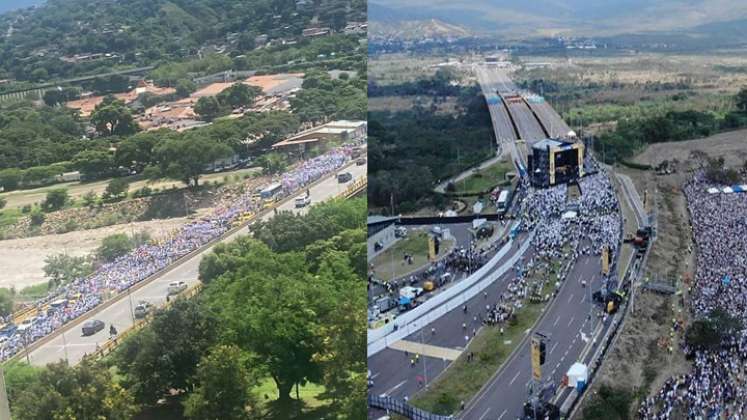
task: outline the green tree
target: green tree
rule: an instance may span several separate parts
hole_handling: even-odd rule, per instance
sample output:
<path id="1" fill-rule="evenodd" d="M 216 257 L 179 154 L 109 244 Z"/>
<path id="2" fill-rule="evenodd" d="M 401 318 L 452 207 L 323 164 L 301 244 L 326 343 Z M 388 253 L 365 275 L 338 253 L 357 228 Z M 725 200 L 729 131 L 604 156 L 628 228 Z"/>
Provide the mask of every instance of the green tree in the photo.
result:
<path id="1" fill-rule="evenodd" d="M 30 222 L 32 226 L 39 226 L 43 224 L 46 218 L 44 213 L 38 208 L 34 208 L 31 212 L 29 216 L 30 218 Z"/>
<path id="2" fill-rule="evenodd" d="M 747 87 L 742 87 L 736 96 L 736 105 L 738 109 L 742 112 L 747 112 Z"/>
<path id="3" fill-rule="evenodd" d="M 35 377 L 36 373 L 28 379 L 27 387 L 21 390 L 15 389 L 9 393 L 15 397 L 11 402 L 11 408 L 19 420 L 36 420 L 49 419 L 56 420 L 81 419 L 102 419 L 123 420 L 133 418 L 138 410 L 131 395 L 113 380 L 108 370 L 84 361 L 74 369 L 63 362 L 50 364 Z"/>
<path id="4" fill-rule="evenodd" d="M 85 277 L 92 273 L 93 268 L 89 258 L 82 256 L 71 256 L 64 253 L 46 256 L 45 260 L 45 264 L 43 268 L 45 275 L 49 280 L 53 288 L 70 282 L 79 278 Z"/>
<path id="5" fill-rule="evenodd" d="M 233 150 L 228 146 L 215 140 L 204 137 L 198 133 L 188 132 L 181 138 L 169 138 L 157 146 L 156 151 L 161 168 L 161 173 L 174 179 L 178 179 L 191 186 L 197 187 L 200 175 L 204 170 L 205 166 L 219 159 L 231 156 Z"/>
<path id="6" fill-rule="evenodd" d="M 633 395 L 628 389 L 622 388 L 613 388 L 605 384 L 600 387 L 598 393 L 592 397 L 590 402 L 583 410 L 583 420 L 626 420 L 630 418 L 630 407 L 633 402 Z"/>
<path id="7" fill-rule="evenodd" d="M 192 390 L 197 385 L 195 375 L 197 367 L 202 357 L 212 345 L 216 343 L 216 329 L 217 321 L 201 309 L 196 301 L 189 299 L 177 299 L 169 309 L 157 312 L 151 324 L 131 339 L 123 342 L 117 354 L 117 365 L 126 375 L 126 381 L 128 388 L 141 403 L 153 404 L 171 390 Z"/>
<path id="8" fill-rule="evenodd" d="M 84 205 L 85 206 L 89 207 L 93 206 L 96 202 L 97 198 L 97 194 L 92 190 L 87 191 L 82 197 L 82 201 Z"/>
<path id="9" fill-rule="evenodd" d="M 18 188 L 23 176 L 22 170 L 15 168 L 10 168 L 8 169 L 0 170 L 0 187 L 5 191 L 10 191 Z"/>
<path id="10" fill-rule="evenodd" d="M 176 83 L 176 88 L 175 86 L 177 96 L 183 98 L 188 97 L 189 95 L 197 90 L 197 86 L 192 80 L 188 79 L 179 79 Z"/>
<path id="11" fill-rule="evenodd" d="M 14 294 L 14 290 L 5 288 L 0 288 L 0 316 L 5 317 L 12 313 L 13 308 Z"/>
<path id="12" fill-rule="evenodd" d="M 209 351 L 207 355 L 203 356 L 197 368 L 196 376 L 197 388 L 190 394 L 185 402 L 185 416 L 189 418 L 209 420 L 238 419 L 244 419 L 248 417 L 247 407 L 257 405 L 249 390 L 258 384 L 257 377 L 247 370 L 248 361 L 246 356 L 235 346 L 219 345 Z"/>
<path id="13" fill-rule="evenodd" d="M 194 107 L 194 111 L 203 119 L 206 121 L 211 121 L 220 116 L 228 114 L 229 109 L 225 106 L 214 96 L 203 96 L 198 99 Z"/>
<path id="14" fill-rule="evenodd" d="M 129 168 L 134 165 L 139 167 L 154 163 L 154 150 L 155 146 L 169 137 L 174 137 L 178 135 L 171 130 L 167 129 L 159 129 L 161 130 L 141 132 L 127 138 L 119 143 L 115 154 L 115 164 L 121 166 Z"/>
<path id="15" fill-rule="evenodd" d="M 297 254 L 278 255 L 273 253 L 264 245 L 258 243 L 251 246 L 252 254 L 246 255 L 240 268 L 225 273 L 213 282 L 209 299 L 212 310 L 217 314 L 226 330 L 224 334 L 232 343 L 257 355 L 258 362 L 264 365 L 277 386 L 280 401 L 289 402 L 292 386 L 310 381 L 318 383 L 321 379 L 321 365 L 313 359 L 322 349 L 322 338 L 318 334 L 320 321 L 317 310 L 326 304 L 327 289 L 319 280 L 305 273 L 303 257 Z"/>
<path id="16" fill-rule="evenodd" d="M 121 100 L 117 100 L 112 97 L 107 97 L 103 102 L 96 106 L 91 116 L 91 122 L 99 134 L 103 136 L 111 136 L 113 135 L 124 136 L 133 134 L 139 130 L 130 110 Z"/>
<path id="17" fill-rule="evenodd" d="M 714 309 L 704 317 L 693 322 L 688 328 L 685 333 L 685 340 L 690 347 L 696 349 L 717 350 L 726 339 L 733 336 L 742 328 L 741 321 L 737 318 L 733 317 L 727 312 L 721 309 Z"/>
<path id="18" fill-rule="evenodd" d="M 41 205 L 42 209 L 46 212 L 51 212 L 59 210 L 63 208 L 69 200 L 70 198 L 68 194 L 67 189 L 53 189 L 48 192 L 45 199 Z"/>
<path id="19" fill-rule="evenodd" d="M 119 257 L 125 255 L 133 249 L 133 243 L 127 235 L 123 233 L 109 235 L 104 238 L 100 246 L 96 252 L 97 257 L 102 260 L 108 262 L 114 261 Z"/>
<path id="20" fill-rule="evenodd" d="M 259 162 L 262 167 L 265 174 L 276 174 L 281 173 L 285 171 L 288 165 L 287 158 L 283 154 L 275 152 L 267 153 L 260 157 Z"/>
<path id="21" fill-rule="evenodd" d="M 2 209 L 6 206 L 7 202 L 7 201 L 4 197 L 0 197 L 0 209 Z"/>
<path id="22" fill-rule="evenodd" d="M 243 83 L 235 83 L 217 95 L 217 99 L 223 106 L 230 107 L 234 109 L 241 107 L 250 107 L 254 102 L 256 97 L 262 92 L 261 88 L 255 86 L 251 86 Z"/>
<path id="23" fill-rule="evenodd" d="M 108 184 L 105 190 L 104 195 L 106 197 L 119 197 L 123 195 L 126 196 L 129 188 L 129 183 L 126 179 L 122 178 L 113 178 Z"/>
<path id="24" fill-rule="evenodd" d="M 99 179 L 110 176 L 114 169 L 115 164 L 112 156 L 108 151 L 100 150 L 84 150 L 75 155 L 73 159 L 73 166 L 87 177 L 94 179 Z"/>

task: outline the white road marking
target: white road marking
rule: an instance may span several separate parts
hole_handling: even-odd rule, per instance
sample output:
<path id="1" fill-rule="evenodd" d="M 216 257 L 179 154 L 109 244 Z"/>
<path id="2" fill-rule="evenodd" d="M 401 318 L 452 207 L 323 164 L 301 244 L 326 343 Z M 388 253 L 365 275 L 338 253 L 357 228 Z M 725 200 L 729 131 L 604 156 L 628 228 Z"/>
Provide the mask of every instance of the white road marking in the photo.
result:
<path id="1" fill-rule="evenodd" d="M 559 314 L 555 321 L 553 325 L 554 328 L 558 323 L 560 319 L 560 318 Z"/>
<path id="2" fill-rule="evenodd" d="M 520 371 L 517 371 L 516 375 L 513 378 L 510 382 L 510 385 L 514 384 L 513 383 L 518 377 L 520 373 Z"/>
<path id="3" fill-rule="evenodd" d="M 488 408 L 479 418 L 478 420 L 482 420 L 488 413 L 491 409 L 492 408 Z"/>
<path id="4" fill-rule="evenodd" d="M 403 380 L 403 381 L 393 387 L 385 392 L 384 394 L 388 395 L 392 392 L 399 388 L 407 382 L 407 380 Z"/>
<path id="5" fill-rule="evenodd" d="M 507 410 L 504 410 L 498 418 L 498 420 L 501 420 L 503 417 L 507 412 Z"/>
<path id="6" fill-rule="evenodd" d="M 569 320 L 568 326 L 570 327 L 571 325 L 575 319 L 575 317 L 571 317 L 570 322 Z"/>
<path id="7" fill-rule="evenodd" d="M 557 346 L 558 346 L 558 342 L 555 342 L 553 346 L 552 346 L 550 350 L 550 354 L 552 354 L 552 353 Z"/>
<path id="8" fill-rule="evenodd" d="M 571 294 L 568 299 L 568 303 L 570 303 L 574 296 L 574 294 Z"/>
<path id="9" fill-rule="evenodd" d="M 380 373 L 375 373 L 377 374 L 373 374 L 371 377 L 372 380 L 376 378 L 378 376 L 379 376 Z"/>

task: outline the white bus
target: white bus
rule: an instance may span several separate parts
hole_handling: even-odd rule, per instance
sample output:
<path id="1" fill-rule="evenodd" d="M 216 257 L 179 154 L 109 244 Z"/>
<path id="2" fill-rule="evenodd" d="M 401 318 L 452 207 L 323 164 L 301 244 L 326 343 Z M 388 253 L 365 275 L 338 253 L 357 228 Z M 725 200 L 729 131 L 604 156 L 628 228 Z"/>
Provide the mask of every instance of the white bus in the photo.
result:
<path id="1" fill-rule="evenodd" d="M 508 203 L 509 194 L 509 190 L 502 190 L 498 198 L 496 205 L 498 211 L 506 211 L 506 207 Z"/>
<path id="2" fill-rule="evenodd" d="M 274 198 L 282 189 L 282 183 L 275 183 L 268 186 L 260 192 L 260 197 L 264 200 L 269 200 Z"/>

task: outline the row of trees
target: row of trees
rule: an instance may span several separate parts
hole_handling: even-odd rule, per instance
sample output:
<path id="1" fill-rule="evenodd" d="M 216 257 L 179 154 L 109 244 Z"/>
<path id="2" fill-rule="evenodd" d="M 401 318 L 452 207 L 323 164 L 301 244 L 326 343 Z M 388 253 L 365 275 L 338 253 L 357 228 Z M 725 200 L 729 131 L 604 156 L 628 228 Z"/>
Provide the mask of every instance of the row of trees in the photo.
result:
<path id="1" fill-rule="evenodd" d="M 249 107 L 253 105 L 256 97 L 262 92 L 261 88 L 240 83 L 236 83 L 215 96 L 206 96 L 199 98 L 194 107 L 194 111 L 205 121 L 211 121 L 218 117 L 230 114 L 232 110 L 244 107 Z"/>
<path id="2" fill-rule="evenodd" d="M 302 86 L 303 90 L 290 100 L 293 113 L 303 121 L 319 121 L 326 117 L 341 119 L 365 119 L 367 110 L 367 96 L 365 79 L 359 78 L 352 79 L 344 77 L 333 80 L 327 72 L 317 70 L 308 72 L 305 76 Z"/>
<path id="3" fill-rule="evenodd" d="M 747 88 L 743 88 L 735 97 L 735 109 L 722 115 L 711 112 L 691 111 L 670 111 L 663 114 L 647 116 L 635 119 L 618 121 L 615 129 L 602 133 L 594 144 L 596 151 L 606 162 L 610 163 L 628 159 L 647 145 L 653 143 L 685 140 L 709 136 L 723 130 L 739 128 L 747 126 Z"/>
<path id="4" fill-rule="evenodd" d="M 170 309 L 157 312 L 150 325 L 122 343 L 114 357 L 105 362 L 69 368 L 63 364 L 51 365 L 44 369 L 16 366 L 5 370 L 12 411 L 17 419 L 66 418 L 128 418 L 166 398 L 174 410 L 194 419 L 226 419 L 259 418 L 272 408 L 275 418 L 293 418 L 302 405 L 292 399 L 292 388 L 310 383 L 324 385 L 324 393 L 317 398 L 330 402 L 325 418 L 362 419 L 366 418 L 365 295 L 365 226 L 366 200 L 356 199 L 322 204 L 312 208 L 307 216 L 280 215 L 256 227 L 257 239 L 243 237 L 231 243 L 219 245 L 200 265 L 200 277 L 206 286 L 196 299 L 175 301 Z M 276 383 L 279 399 L 268 407 L 256 393 L 259 384 L 269 379 Z M 292 227 L 315 234 L 291 243 L 297 236 Z M 181 407 L 170 397 L 175 391 L 180 394 Z"/>
<path id="5" fill-rule="evenodd" d="M 254 48 L 255 35 L 266 34 L 272 38 L 296 38 L 313 19 L 324 25 L 330 25 L 339 30 L 349 20 L 366 21 L 365 3 L 360 0 L 330 0 L 314 7 L 296 7 L 295 1 L 275 2 L 264 0 L 229 0 L 216 3 L 209 0 L 130 0 L 102 3 L 97 0 L 56 0 L 31 11 L 21 11 L 0 16 L 0 28 L 6 29 L 12 23 L 14 30 L 11 36 L 0 39 L 0 74 L 6 73 L 19 80 L 43 81 L 95 73 L 103 73 L 119 64 L 144 65 L 194 56 L 206 44 L 225 44 L 228 34 L 238 34 L 238 40 L 228 43 L 237 56 Z M 57 53 L 64 55 L 99 53 L 111 53 L 115 56 L 76 63 L 59 59 Z M 48 54 L 34 54 L 41 48 L 47 49 Z"/>
<path id="6" fill-rule="evenodd" d="M 431 205 L 440 206 L 444 204 L 442 195 L 432 192 L 437 182 L 487 159 L 494 154 L 490 117 L 484 99 L 480 95 L 464 96 L 458 115 L 437 114 L 433 109 L 425 109 L 417 105 L 413 110 L 393 113 L 375 112 L 369 113 L 369 140 L 368 144 L 369 174 L 368 199 L 373 206 L 390 212 L 393 204 L 395 213 L 410 212 L 422 207 Z"/>

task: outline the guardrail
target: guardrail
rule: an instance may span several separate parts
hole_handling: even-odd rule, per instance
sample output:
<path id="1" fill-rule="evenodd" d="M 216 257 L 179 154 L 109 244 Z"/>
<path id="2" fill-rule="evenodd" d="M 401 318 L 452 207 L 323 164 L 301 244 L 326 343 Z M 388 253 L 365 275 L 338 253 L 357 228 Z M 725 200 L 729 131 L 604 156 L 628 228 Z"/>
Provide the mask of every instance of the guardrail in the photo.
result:
<path id="1" fill-rule="evenodd" d="M 151 321 L 153 317 L 152 311 L 144 318 L 135 322 L 132 326 L 115 337 L 100 345 L 94 353 L 84 356 L 84 359 L 91 360 L 97 360 L 112 353 L 117 346 L 127 337 L 133 333 L 140 330 Z M 367 184 L 367 177 L 364 177 L 356 181 L 338 196 L 340 198 L 348 198 L 364 188 Z M 199 283 L 189 289 L 177 295 L 175 297 L 188 299 L 193 297 L 202 290 L 203 284 Z M 167 309 L 172 306 L 173 300 L 167 302 L 160 308 Z M 248 217 L 244 220 L 247 222 L 255 218 L 258 214 L 253 214 Z M 275 202 L 268 210 L 278 206 L 279 204 Z"/>
<path id="2" fill-rule="evenodd" d="M 196 255 L 203 252 L 220 241 L 224 240 L 247 226 L 251 222 L 293 199 L 295 195 L 291 194 L 276 202 L 272 206 L 258 211 L 253 217 L 248 219 L 240 224 L 233 227 L 219 236 L 200 247 L 176 259 L 173 263 L 162 270 L 153 274 L 149 277 L 135 284 L 111 297 L 81 316 L 71 320 L 60 328 L 28 345 L 26 350 L 19 351 L 9 358 L 2 362 L 0 364 L 4 364 L 21 358 L 27 353 L 34 351 L 64 331 L 68 331 L 82 322 L 84 317 L 92 315 L 101 311 L 123 298 L 128 294 L 148 284 L 154 280 L 161 277 L 190 259 Z M 335 172 L 331 173 L 318 179 L 305 187 L 311 188 L 319 184 L 330 177 L 334 176 Z M 29 312 L 24 315 L 24 320 L 33 310 L 38 312 L 38 308 L 34 307 L 30 309 L 23 309 Z M 354 164 L 353 162 L 349 162 L 340 168 L 339 167 L 338 171 Z M 43 307 L 48 307 L 48 303 Z"/>
<path id="3" fill-rule="evenodd" d="M 337 198 L 348 198 L 352 197 L 367 187 L 367 176 L 363 176 L 363 177 L 355 181 L 346 188 Z"/>
<path id="4" fill-rule="evenodd" d="M 392 412 L 406 417 L 412 420 L 451 420 L 455 418 L 452 416 L 444 416 L 431 413 L 413 406 L 404 401 L 396 400 L 387 396 L 380 396 L 368 395 L 368 403 L 369 407 L 373 407 L 388 411 L 386 413 Z"/>
<path id="5" fill-rule="evenodd" d="M 127 337 L 140 330 L 152 321 L 154 314 L 152 310 L 142 319 L 136 320 L 134 324 L 116 336 L 111 338 L 101 345 L 92 353 L 83 356 L 83 359 L 91 361 L 98 360 L 112 353 L 116 347 L 124 341 Z M 188 299 L 193 297 L 203 289 L 202 283 L 198 283 L 192 287 L 174 296 L 173 300 L 168 300 L 160 309 L 167 309 L 171 307 L 176 299 Z"/>
<path id="6" fill-rule="evenodd" d="M 385 349 L 389 343 L 397 341 L 419 330 L 454 309 L 460 306 L 466 301 L 479 293 L 510 269 L 529 247 L 536 231 L 533 230 L 524 241 L 516 254 L 497 268 L 495 266 L 508 252 L 513 246 L 515 241 L 511 240 L 504 245 L 489 262 L 465 279 L 438 295 L 398 317 L 393 321 L 375 330 L 368 329 L 367 352 L 369 357 Z"/>

